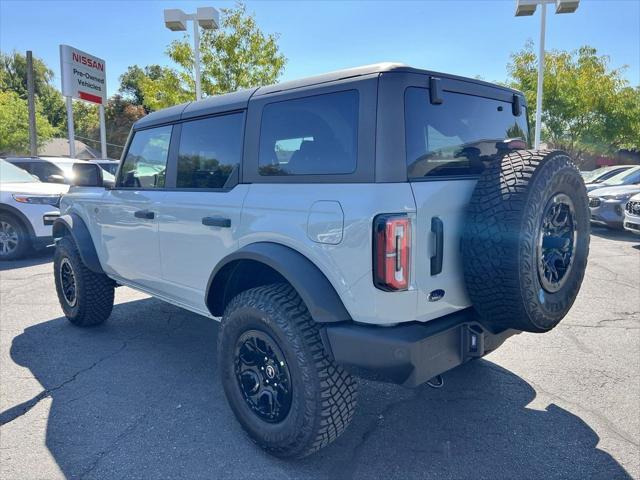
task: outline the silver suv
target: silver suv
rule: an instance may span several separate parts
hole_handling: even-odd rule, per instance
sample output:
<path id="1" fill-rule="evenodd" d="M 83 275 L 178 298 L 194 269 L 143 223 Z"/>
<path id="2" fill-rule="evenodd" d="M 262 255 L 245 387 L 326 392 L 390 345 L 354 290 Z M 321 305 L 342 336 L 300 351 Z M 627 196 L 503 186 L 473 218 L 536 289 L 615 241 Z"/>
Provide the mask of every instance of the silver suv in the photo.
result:
<path id="1" fill-rule="evenodd" d="M 510 336 L 521 331 L 545 332 L 557 325 L 571 307 L 583 280 L 589 244 L 589 212 L 584 182 L 568 156 L 560 151 L 526 151 L 529 135 L 523 94 L 484 82 L 420 70 L 397 64 L 378 64 L 210 98 L 153 113 L 135 123 L 113 186 L 104 187 L 100 168 L 90 164 L 76 166 L 76 184 L 62 200 L 62 215 L 53 228 L 57 243 L 54 266 L 57 291 L 64 313 L 74 325 L 91 326 L 104 322 L 112 310 L 115 286 L 125 285 L 221 322 L 218 338 L 218 368 L 229 405 L 251 438 L 270 453 L 283 457 L 302 457 L 334 441 L 351 421 L 356 403 L 356 383 L 351 374 L 371 374 L 411 388 L 497 348 Z"/>

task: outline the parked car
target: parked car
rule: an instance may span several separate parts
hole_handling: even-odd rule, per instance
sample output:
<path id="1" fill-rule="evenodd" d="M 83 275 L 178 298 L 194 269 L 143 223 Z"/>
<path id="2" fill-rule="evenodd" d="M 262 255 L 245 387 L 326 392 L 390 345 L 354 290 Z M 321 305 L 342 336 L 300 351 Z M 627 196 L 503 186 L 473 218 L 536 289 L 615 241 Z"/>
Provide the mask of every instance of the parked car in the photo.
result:
<path id="1" fill-rule="evenodd" d="M 585 186 L 572 160 L 564 152 L 525 150 L 529 136 L 525 98 L 521 92 L 485 82 L 393 64 L 378 64 L 209 98 L 149 114 L 134 124 L 114 188 L 104 189 L 98 165 L 75 165 L 77 185 L 62 199 L 62 214 L 53 227 L 57 243 L 54 266 L 57 294 L 65 316 L 76 326 L 97 325 L 110 317 L 116 285 L 127 285 L 222 323 L 218 335 L 218 368 L 227 400 L 241 425 L 259 446 L 279 457 L 303 457 L 333 442 L 351 422 L 356 404 L 356 383 L 351 374 L 365 371 L 412 388 L 450 369 L 495 350 L 510 336 L 521 331 L 548 332 L 560 322 L 576 299 L 585 271 L 589 241 L 589 213 Z"/>
<path id="2" fill-rule="evenodd" d="M 599 183 L 590 183 L 586 185 L 588 193 L 600 188 L 612 187 L 637 184 L 640 183 L 640 166 L 631 166 L 631 167 Z"/>
<path id="3" fill-rule="evenodd" d="M 616 229 L 622 229 L 623 225 L 625 206 L 631 197 L 640 193 L 640 183 L 633 185 L 626 185 L 601 188 L 588 193 L 591 216 L 591 222 L 597 224 Z"/>
<path id="4" fill-rule="evenodd" d="M 73 183 L 73 166 L 78 163 L 87 163 L 87 160 L 73 159 L 65 157 L 15 157 L 5 159 L 10 163 L 23 169 L 39 178 L 41 182 L 52 183 L 63 183 L 69 185 Z M 115 176 L 108 172 L 104 174 L 106 179 L 115 180 Z"/>
<path id="5" fill-rule="evenodd" d="M 38 249 L 52 244 L 52 226 L 54 221 L 59 215 L 59 203 L 62 194 L 66 193 L 69 187 L 61 184 L 44 183 L 24 170 L 17 167 L 4 160 L 0 159 L 0 260 L 13 260 L 22 257 L 32 249 Z"/>
<path id="6" fill-rule="evenodd" d="M 597 184 L 602 182 L 608 179 L 633 167 L 633 165 L 616 165 L 614 166 L 603 167 L 590 171 L 582 171 L 581 174 L 586 184 Z"/>
<path id="7" fill-rule="evenodd" d="M 116 174 L 118 167 L 120 163 L 118 160 L 106 159 L 92 159 L 94 160 L 89 160 L 89 162 L 98 164 L 101 168 L 112 175 Z"/>
<path id="8" fill-rule="evenodd" d="M 630 198 L 625 207 L 624 226 L 625 229 L 637 234 L 640 234 L 640 193 Z"/>

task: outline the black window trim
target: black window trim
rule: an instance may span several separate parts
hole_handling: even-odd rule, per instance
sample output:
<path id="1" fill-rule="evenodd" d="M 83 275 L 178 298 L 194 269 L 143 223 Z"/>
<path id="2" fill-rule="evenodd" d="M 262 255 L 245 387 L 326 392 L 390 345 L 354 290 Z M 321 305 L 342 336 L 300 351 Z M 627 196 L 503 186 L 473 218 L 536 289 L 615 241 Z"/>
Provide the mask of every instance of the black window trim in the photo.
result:
<path id="1" fill-rule="evenodd" d="M 441 91 L 450 93 L 464 95 L 492 100 L 509 104 L 513 103 L 505 99 L 502 91 L 498 92 L 494 95 L 480 93 L 474 89 L 470 88 L 467 89 L 454 86 L 445 86 Z M 446 175 L 438 176 L 409 177 L 407 164 L 407 182 L 461 181 L 478 180 L 481 174 Z M 431 96 L 428 81 L 426 85 L 422 85 L 412 84 L 405 86 L 402 92 L 403 104 L 403 116 L 405 151 L 405 156 L 404 161 L 406 166 L 407 161 L 406 146 L 407 137 L 406 118 L 406 100 L 407 91 L 411 88 L 417 88 L 424 89 L 427 97 Z M 520 95 L 522 99 L 521 107 L 522 111 L 520 115 L 515 117 L 524 116 L 527 127 L 527 132 L 529 137 L 531 136 L 530 127 L 528 119 L 528 107 L 522 95 Z M 443 101 L 440 105 L 445 105 L 447 101 Z"/>
<path id="2" fill-rule="evenodd" d="M 242 162 L 244 158 L 244 141 L 247 117 L 247 109 L 235 109 L 227 111 L 208 114 L 172 121 L 149 125 L 140 128 L 132 129 L 127 140 L 119 165 L 116 177 L 116 185 L 109 190 L 159 191 L 184 192 L 227 192 L 233 190 L 240 182 L 240 174 L 242 170 Z M 240 165 L 235 175 L 236 181 L 225 188 L 180 188 L 176 187 L 178 153 L 182 124 L 188 122 L 226 115 L 238 113 L 243 114 L 243 124 L 241 144 Z M 133 139 L 138 132 L 166 126 L 172 127 L 171 135 L 167 157 L 166 170 L 165 186 L 158 188 L 124 187 L 119 185 L 121 177 L 121 168 L 128 154 Z"/>

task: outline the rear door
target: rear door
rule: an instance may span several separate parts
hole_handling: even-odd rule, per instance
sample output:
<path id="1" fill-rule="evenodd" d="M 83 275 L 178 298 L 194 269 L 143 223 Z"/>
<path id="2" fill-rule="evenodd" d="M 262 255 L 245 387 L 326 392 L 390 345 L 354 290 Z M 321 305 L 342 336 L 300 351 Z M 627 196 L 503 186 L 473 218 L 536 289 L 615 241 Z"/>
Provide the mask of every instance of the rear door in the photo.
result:
<path id="1" fill-rule="evenodd" d="M 525 148 L 528 141 L 528 130 L 524 108 L 518 113 L 512 106 L 513 96 L 511 92 L 470 84 L 466 87 L 464 82 L 438 80 L 435 86 L 439 90 L 430 96 L 429 82 L 407 87 L 404 93 L 405 111 L 405 130 L 407 173 L 414 194 L 417 210 L 415 242 L 415 286 L 419 290 L 418 319 L 427 320 L 471 305 L 464 284 L 461 250 L 461 235 L 464 226 L 466 206 L 470 200 L 478 176 L 489 163 L 497 161 L 502 154 L 510 148 Z"/>
<path id="2" fill-rule="evenodd" d="M 169 185 L 163 203 L 159 208 L 159 231 L 162 273 L 167 295 L 193 309 L 206 313 L 205 292 L 210 275 L 219 261 L 237 248 L 237 234 L 243 201 L 249 185 L 238 184 L 244 125 L 244 112 L 240 111 L 191 120 L 176 125 L 178 144 L 176 155 L 172 155 L 169 178 Z"/>

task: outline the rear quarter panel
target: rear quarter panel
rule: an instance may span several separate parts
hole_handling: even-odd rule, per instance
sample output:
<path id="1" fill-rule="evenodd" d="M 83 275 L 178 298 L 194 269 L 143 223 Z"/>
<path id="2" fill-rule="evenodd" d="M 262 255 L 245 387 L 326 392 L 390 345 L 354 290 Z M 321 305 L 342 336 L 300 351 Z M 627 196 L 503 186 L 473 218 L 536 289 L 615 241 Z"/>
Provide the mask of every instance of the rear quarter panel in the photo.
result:
<path id="1" fill-rule="evenodd" d="M 317 184 L 252 184 L 245 200 L 239 234 L 241 247 L 251 243 L 265 241 L 283 244 L 296 250 L 311 260 L 324 274 L 336 290 L 353 320 L 364 323 L 389 324 L 415 320 L 416 310 L 416 292 L 414 286 L 403 292 L 384 292 L 374 287 L 372 275 L 372 227 L 374 217 L 381 213 L 406 213 L 413 217 L 415 213 L 415 204 L 409 183 L 369 184 L 362 183 L 348 184 Z M 314 241 L 317 237 L 318 225 L 309 230 L 309 218 L 313 205 L 319 201 L 338 202 L 343 212 L 342 238 L 337 244 Z M 329 222 L 333 227 L 336 222 Z"/>

